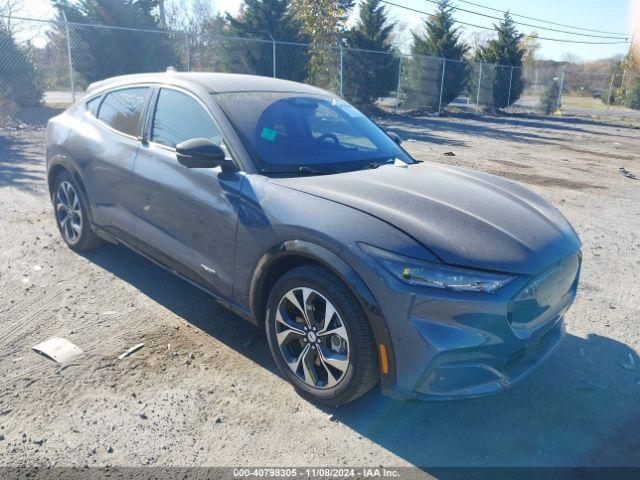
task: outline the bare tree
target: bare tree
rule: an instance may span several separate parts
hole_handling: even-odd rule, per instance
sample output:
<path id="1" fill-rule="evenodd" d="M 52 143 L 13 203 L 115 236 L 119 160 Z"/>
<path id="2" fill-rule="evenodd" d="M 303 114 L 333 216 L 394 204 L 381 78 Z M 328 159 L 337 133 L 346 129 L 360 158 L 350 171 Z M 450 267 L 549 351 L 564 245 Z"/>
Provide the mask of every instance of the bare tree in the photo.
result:
<path id="1" fill-rule="evenodd" d="M 220 36 L 225 24 L 224 19 L 218 14 L 214 14 L 212 7 L 212 2 L 205 0 L 173 0 L 165 4 L 166 27 L 176 35 L 176 44 L 184 46 L 184 52 L 180 54 L 189 70 L 205 70 L 218 71 L 221 61 Z"/>
<path id="2" fill-rule="evenodd" d="M 206 29 L 206 25 L 214 16 L 210 0 L 195 0 L 191 1 L 183 0 L 173 0 L 166 3 L 165 9 L 165 26 L 171 30 L 186 32 L 197 34 Z"/>
<path id="3" fill-rule="evenodd" d="M 8 32 L 12 32 L 15 26 L 12 21 L 14 16 L 18 14 L 25 5 L 25 0 L 0 0 L 0 28 L 4 29 Z"/>
<path id="4" fill-rule="evenodd" d="M 578 64 L 582 63 L 582 59 L 579 56 L 572 52 L 566 52 L 562 54 L 562 61 L 567 63 L 570 64 Z"/>
<path id="5" fill-rule="evenodd" d="M 466 43 L 470 46 L 469 53 L 469 57 L 473 58 L 477 52 L 495 37 L 495 32 L 491 31 L 483 30 L 474 30 L 467 35 Z"/>
<path id="6" fill-rule="evenodd" d="M 394 23 L 395 27 L 390 35 L 390 42 L 397 51 L 401 52 L 407 50 L 402 48 L 410 44 L 413 38 L 412 33 L 407 22 L 403 20 L 395 20 L 396 17 L 389 15 L 390 23 Z"/>
<path id="7" fill-rule="evenodd" d="M 538 53 L 541 47 L 541 45 L 538 39 L 538 32 L 533 32 L 528 35 L 523 37 L 520 41 L 520 45 L 525 51 L 523 59 L 523 66 L 526 68 L 532 68 L 534 65 L 537 58 Z"/>
<path id="8" fill-rule="evenodd" d="M 339 91 L 339 64 L 337 51 L 334 46 L 341 42 L 350 10 L 354 7 L 354 0 L 294 0 L 291 4 L 294 10 L 295 17 L 301 24 L 303 32 L 309 37 L 312 46 L 308 64 L 309 74 L 307 82 L 335 92 Z"/>

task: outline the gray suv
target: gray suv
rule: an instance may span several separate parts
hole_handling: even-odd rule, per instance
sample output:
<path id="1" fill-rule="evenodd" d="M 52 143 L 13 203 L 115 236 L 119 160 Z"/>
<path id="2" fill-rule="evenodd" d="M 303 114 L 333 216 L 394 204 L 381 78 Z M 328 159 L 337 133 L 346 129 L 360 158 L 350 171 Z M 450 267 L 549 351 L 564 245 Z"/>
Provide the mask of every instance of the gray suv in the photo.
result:
<path id="1" fill-rule="evenodd" d="M 74 250 L 88 250 L 105 241 L 124 244 L 212 295 L 234 312 L 265 329 L 272 355 L 283 376 L 301 393 L 321 403 L 337 405 L 357 398 L 379 382 L 383 391 L 400 398 L 449 399 L 496 393 L 521 379 L 554 350 L 563 335 L 563 315 L 575 297 L 581 259 L 579 238 L 558 210 L 527 189 L 501 178 L 457 167 L 418 162 L 401 148 L 399 136 L 383 130 L 347 102 L 324 90 L 293 82 L 245 75 L 170 72 L 117 77 L 91 85 L 85 97 L 48 123 L 46 152 L 49 187 L 62 239 Z"/>

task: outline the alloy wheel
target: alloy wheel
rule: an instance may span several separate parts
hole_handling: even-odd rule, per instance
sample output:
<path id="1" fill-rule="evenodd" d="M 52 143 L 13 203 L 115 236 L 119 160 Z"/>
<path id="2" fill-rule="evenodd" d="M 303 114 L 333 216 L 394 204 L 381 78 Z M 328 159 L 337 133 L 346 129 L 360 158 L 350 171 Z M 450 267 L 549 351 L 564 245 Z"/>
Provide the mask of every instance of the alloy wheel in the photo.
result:
<path id="1" fill-rule="evenodd" d="M 78 242 L 82 229 L 82 224 L 83 220 L 79 197 L 75 189 L 71 183 L 67 181 L 61 181 L 56 192 L 55 203 L 56 218 L 61 231 L 66 240 L 72 245 Z"/>
<path id="2" fill-rule="evenodd" d="M 324 296 L 312 288 L 300 287 L 289 291 L 280 299 L 275 315 L 275 327 L 276 339 L 281 352 L 289 368 L 302 381 L 313 388 L 324 389 L 334 387 L 344 378 L 349 365 L 349 341 L 347 331 L 341 318 L 333 304 Z"/>

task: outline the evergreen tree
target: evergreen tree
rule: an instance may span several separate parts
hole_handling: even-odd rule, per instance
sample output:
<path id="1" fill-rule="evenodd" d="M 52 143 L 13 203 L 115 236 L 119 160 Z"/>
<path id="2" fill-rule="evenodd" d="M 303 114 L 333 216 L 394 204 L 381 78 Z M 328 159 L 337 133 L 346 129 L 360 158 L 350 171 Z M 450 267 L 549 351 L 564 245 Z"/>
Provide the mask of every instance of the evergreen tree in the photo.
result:
<path id="1" fill-rule="evenodd" d="M 26 52 L 17 45 L 11 33 L 5 28 L 0 28 L 0 104 L 5 111 L 0 111 L 0 115 L 7 114 L 9 110 L 14 110 L 9 105 L 22 106 L 35 106 L 40 104 L 44 89 L 42 80 Z"/>
<path id="2" fill-rule="evenodd" d="M 466 85 L 467 71 L 467 64 L 462 61 L 469 48 L 460 38 L 459 29 L 455 25 L 453 14 L 455 10 L 450 0 L 440 0 L 436 8 L 436 12 L 424 21 L 424 35 L 413 33 L 412 58 L 408 68 L 408 96 L 412 97 L 412 103 L 437 109 L 440 102 L 440 90 L 441 82 L 443 87 L 442 98 L 442 104 L 446 105 L 458 96 Z M 449 60 L 457 60 L 446 62 L 444 73 L 444 80 L 442 84 L 442 59 L 423 57 L 443 57 Z"/>
<path id="3" fill-rule="evenodd" d="M 548 115 L 552 113 L 557 110 L 561 106 L 560 101 L 561 95 L 560 86 L 560 82 L 558 77 L 554 77 L 551 82 L 546 89 L 542 96 L 541 101 L 541 108 L 544 114 Z"/>
<path id="4" fill-rule="evenodd" d="M 72 46 L 74 50 L 74 68 L 88 83 L 112 76 L 133 73 L 163 71 L 169 66 L 180 67 L 171 43 L 170 35 L 129 30 L 75 26 L 71 26 L 70 30 Z M 54 6 L 59 11 L 58 19 L 62 22 L 62 12 L 70 22 L 87 23 L 141 29 L 160 29 L 159 18 L 153 13 L 157 6 L 157 0 L 81 0 L 72 2 L 68 0 L 54 0 Z M 64 26 L 60 22 L 57 34 L 61 36 L 65 35 Z"/>
<path id="5" fill-rule="evenodd" d="M 259 43 L 251 41 L 229 40 L 224 40 L 228 70 L 237 72 L 268 76 L 273 76 L 273 47 L 271 37 L 277 41 L 292 42 L 303 42 L 305 38 L 300 34 L 301 25 L 294 16 L 289 0 L 245 0 L 240 10 L 240 14 L 235 18 L 227 13 L 226 20 L 228 24 L 225 34 L 246 38 L 260 38 L 269 41 Z M 276 44 L 276 77 L 299 81 L 305 80 L 306 56 L 304 47 L 294 45 Z"/>
<path id="6" fill-rule="evenodd" d="M 522 68 L 525 52 L 521 42 L 523 35 L 518 33 L 515 23 L 507 11 L 499 25 L 494 25 L 497 35 L 477 52 L 477 60 L 484 63 L 496 65 L 493 80 L 493 104 L 495 108 L 503 108 L 516 101 L 520 96 L 524 88 L 524 82 L 522 78 Z"/>
<path id="7" fill-rule="evenodd" d="M 389 22 L 386 11 L 380 0 L 364 0 L 360 3 L 359 18 L 356 25 L 347 33 L 346 46 L 357 50 L 347 50 L 343 52 L 343 68 L 344 96 L 350 101 L 360 105 L 373 103 L 377 98 L 388 95 L 391 90 L 397 85 L 397 78 L 389 72 L 396 72 L 398 59 L 392 54 L 394 50 L 390 42 L 390 35 L 396 25 Z M 374 53 L 361 50 L 372 50 L 388 53 Z"/>

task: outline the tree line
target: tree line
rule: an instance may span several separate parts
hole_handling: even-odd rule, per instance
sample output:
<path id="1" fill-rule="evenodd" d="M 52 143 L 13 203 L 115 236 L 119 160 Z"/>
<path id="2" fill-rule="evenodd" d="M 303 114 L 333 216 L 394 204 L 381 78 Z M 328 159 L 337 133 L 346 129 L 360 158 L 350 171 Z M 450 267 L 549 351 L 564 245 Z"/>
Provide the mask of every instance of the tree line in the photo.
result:
<path id="1" fill-rule="evenodd" d="M 341 85 L 344 98 L 359 106 L 371 105 L 379 98 L 395 93 L 406 108 L 435 110 L 447 104 L 465 92 L 477 92 L 477 100 L 496 109 L 504 108 L 518 99 L 524 88 L 523 65 L 532 55 L 535 42 L 521 34 L 508 12 L 494 27 L 495 33 L 473 47 L 462 38 L 451 0 L 440 0 L 420 31 L 412 33 L 410 56 L 400 55 L 398 37 L 403 27 L 392 20 L 382 0 L 360 0 L 356 22 L 349 26 L 347 21 L 355 4 L 355 0 L 244 0 L 238 15 L 212 13 L 210 3 L 203 0 L 173 0 L 159 10 L 159 0 L 53 0 L 58 20 L 43 49 L 25 49 L 17 46 L 10 30 L 0 28 L 0 58 L 10 59 L 0 62 L 0 96 L 13 97 L 19 105 L 38 103 L 45 85 L 65 87 L 69 84 L 66 56 L 67 31 L 63 22 L 68 19 L 75 82 L 79 89 L 96 80 L 123 74 L 164 70 L 168 65 L 184 70 L 221 71 L 262 75 L 307 82 L 337 92 Z M 79 26 L 75 23 L 116 26 L 121 29 Z M 272 38 L 277 40 L 276 63 L 274 67 Z M 478 71 L 478 63 L 483 63 L 483 71 Z M 52 56 L 61 61 L 50 62 Z M 33 63 L 43 67 L 35 70 Z M 37 77 L 44 72 L 45 79 Z"/>

